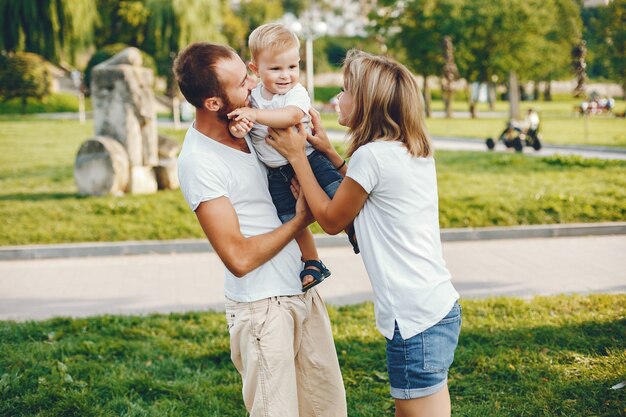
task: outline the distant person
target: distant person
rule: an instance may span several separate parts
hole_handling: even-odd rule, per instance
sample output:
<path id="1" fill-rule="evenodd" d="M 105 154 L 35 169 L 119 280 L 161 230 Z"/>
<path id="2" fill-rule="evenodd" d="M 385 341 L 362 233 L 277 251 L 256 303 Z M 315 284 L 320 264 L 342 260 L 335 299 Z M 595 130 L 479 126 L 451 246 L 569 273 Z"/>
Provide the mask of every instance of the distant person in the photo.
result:
<path id="1" fill-rule="evenodd" d="M 294 217 L 281 225 L 267 187 L 266 169 L 259 161 L 248 138 L 237 138 L 231 134 L 227 115 L 235 109 L 248 104 L 250 91 L 257 85 L 248 74 L 246 66 L 232 48 L 208 43 L 195 43 L 182 50 L 174 63 L 174 72 L 181 91 L 186 99 L 196 107 L 196 119 L 187 131 L 178 162 L 178 173 L 183 194 L 215 251 L 226 266 L 224 284 L 226 320 L 230 335 L 231 359 L 241 375 L 243 384 L 242 392 L 245 406 L 251 417 L 273 416 L 306 417 L 314 416 L 343 417 L 347 415 L 345 393 L 326 307 L 315 288 L 303 294 L 298 274 L 302 267 L 298 248 L 293 239 L 313 220 L 302 196 L 297 200 Z"/>
<path id="2" fill-rule="evenodd" d="M 388 342 L 386 351 L 391 395 L 395 400 L 396 416 L 447 417 L 452 412 L 447 384 L 448 368 L 452 364 L 461 326 L 461 308 L 457 301 L 459 296 L 451 282 L 451 276 L 443 259 L 439 227 L 437 182 L 431 142 L 426 131 L 420 90 L 414 77 L 404 66 L 390 59 L 350 50 L 343 65 L 344 91 L 339 97 L 339 123 L 349 128 L 350 138 L 348 153 L 351 157 L 345 178 L 332 199 L 328 198 L 318 184 L 307 161 L 305 150 L 307 139 L 324 152 L 335 165 L 344 159 L 332 147 L 321 125 L 318 113 L 313 112 L 314 137 L 302 129 L 270 129 L 267 141 L 288 158 L 293 167 L 312 211 L 322 228 L 329 233 L 336 234 L 353 221 L 365 265 L 374 291 L 376 326 Z"/>
<path id="3" fill-rule="evenodd" d="M 526 118 L 524 124 L 525 128 L 524 133 L 534 139 L 536 140 L 540 124 L 540 119 L 538 114 L 533 108 L 529 108 L 527 112 Z"/>
<path id="4" fill-rule="evenodd" d="M 234 110 L 227 115 L 232 119 L 230 126 L 231 133 L 237 137 L 242 137 L 249 133 L 254 147 L 259 158 L 268 168 L 269 190 L 281 221 L 285 222 L 294 217 L 296 202 L 291 190 L 291 181 L 294 175 L 293 170 L 286 159 L 265 142 L 268 127 L 283 128 L 290 127 L 300 122 L 308 126 L 311 101 L 305 88 L 298 82 L 300 70 L 299 42 L 297 36 L 283 25 L 272 23 L 260 26 L 253 31 L 249 38 L 249 47 L 252 57 L 249 67 L 262 80 L 251 93 L 250 107 L 242 107 Z M 304 261 L 304 269 L 300 275 L 304 290 L 308 290 L 321 282 L 331 274 L 319 258 L 312 232 L 305 228 L 296 238 Z M 326 157 L 309 145 L 306 151 L 307 156 L 317 180 L 328 196 L 333 197 L 343 178 L 338 169 L 345 169 L 343 162 L 335 167 Z M 355 241 L 355 252 L 359 253 Z"/>

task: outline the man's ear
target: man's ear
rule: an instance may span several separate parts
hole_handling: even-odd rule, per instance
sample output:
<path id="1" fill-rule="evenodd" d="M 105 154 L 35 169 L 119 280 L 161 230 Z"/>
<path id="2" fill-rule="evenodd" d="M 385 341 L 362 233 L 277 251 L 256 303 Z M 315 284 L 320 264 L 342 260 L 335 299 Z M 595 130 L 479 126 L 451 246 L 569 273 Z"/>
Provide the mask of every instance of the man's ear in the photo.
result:
<path id="1" fill-rule="evenodd" d="M 249 69 L 258 77 L 259 76 L 258 69 L 257 65 L 252 61 L 248 64 Z"/>
<path id="2" fill-rule="evenodd" d="M 221 98 L 217 97 L 211 97 L 204 100 L 203 107 L 206 109 L 210 111 L 215 112 L 219 111 L 222 107 L 223 106 L 223 102 Z"/>

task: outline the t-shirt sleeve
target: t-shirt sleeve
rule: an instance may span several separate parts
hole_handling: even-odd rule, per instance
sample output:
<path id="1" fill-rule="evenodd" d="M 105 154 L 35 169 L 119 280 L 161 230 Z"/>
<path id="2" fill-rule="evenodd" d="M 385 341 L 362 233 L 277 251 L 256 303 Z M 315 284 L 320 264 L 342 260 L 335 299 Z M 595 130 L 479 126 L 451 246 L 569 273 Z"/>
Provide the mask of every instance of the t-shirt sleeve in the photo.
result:
<path id="1" fill-rule="evenodd" d="M 202 202 L 212 200 L 223 196 L 228 197 L 228 176 L 224 170 L 220 169 L 221 163 L 211 158 L 199 158 L 197 153 L 178 160 L 178 173 L 181 190 L 187 203 L 194 212 Z"/>
<path id="2" fill-rule="evenodd" d="M 379 172 L 379 166 L 377 161 L 371 150 L 366 146 L 362 146 L 354 152 L 350 159 L 346 176 L 349 177 L 358 183 L 368 194 L 372 192 L 378 183 L 380 177 Z"/>
<path id="3" fill-rule="evenodd" d="M 311 103 L 310 98 L 307 91 L 301 84 L 296 84 L 285 96 L 285 107 L 291 105 L 295 106 L 299 108 L 307 115 L 311 107 Z"/>

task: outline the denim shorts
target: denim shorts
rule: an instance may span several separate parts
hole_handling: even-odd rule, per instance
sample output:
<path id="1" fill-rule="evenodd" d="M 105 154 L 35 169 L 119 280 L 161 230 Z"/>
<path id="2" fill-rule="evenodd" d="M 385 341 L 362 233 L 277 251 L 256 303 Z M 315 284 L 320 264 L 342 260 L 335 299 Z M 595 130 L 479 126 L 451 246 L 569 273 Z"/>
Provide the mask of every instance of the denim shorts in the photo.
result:
<path id="1" fill-rule="evenodd" d="M 288 164 L 283 166 L 275 168 L 268 167 L 268 174 L 269 190 L 280 220 L 284 223 L 292 219 L 295 215 L 296 200 L 291 191 L 291 181 L 294 176 L 294 169 Z M 329 197 L 333 197 L 343 179 L 341 175 L 324 154 L 314 151 L 307 157 L 313 172 L 319 184 Z"/>
<path id="2" fill-rule="evenodd" d="M 419 398 L 434 394 L 446 386 L 447 382 L 448 370 L 453 361 L 461 327 L 461 307 L 457 302 L 446 316 L 435 325 L 420 333 L 406 340 L 402 339 L 396 322 L 393 340 L 387 339 L 387 346 L 386 350 L 388 374 L 391 387 L 390 391 L 392 398 L 402 400 Z"/>

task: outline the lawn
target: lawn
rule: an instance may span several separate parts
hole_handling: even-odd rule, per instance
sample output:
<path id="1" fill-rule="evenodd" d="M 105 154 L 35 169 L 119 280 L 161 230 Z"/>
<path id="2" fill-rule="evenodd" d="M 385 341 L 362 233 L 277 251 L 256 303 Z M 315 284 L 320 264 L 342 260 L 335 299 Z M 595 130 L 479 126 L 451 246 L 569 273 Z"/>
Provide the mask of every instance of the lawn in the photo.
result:
<path id="1" fill-rule="evenodd" d="M 180 191 L 165 191 L 152 195 L 129 195 L 122 197 L 79 197 L 73 178 L 73 162 L 80 143 L 93 135 L 91 122 L 81 126 L 77 121 L 51 121 L 34 118 L 0 121 L 0 245 L 14 245 L 71 242 L 199 238 L 203 236 L 195 218 L 186 205 Z M 626 218 L 626 162 L 581 159 L 577 157 L 553 157 L 539 158 L 523 155 L 476 152 L 439 152 L 437 156 L 440 194 L 440 221 L 442 227 L 472 227 L 554 223 L 622 221 Z M 184 131 L 164 130 L 182 141 Z"/>
<path id="2" fill-rule="evenodd" d="M 528 108 L 532 107 L 538 110 L 541 118 L 541 132 L 544 144 L 559 145 L 590 145 L 626 148 L 626 119 L 619 117 L 598 115 L 582 117 L 572 111 L 573 107 L 580 102 L 572 99 L 552 102 L 523 102 L 521 106 L 523 116 Z M 484 103 L 478 105 L 478 118 L 474 119 L 464 118 L 457 118 L 447 119 L 439 117 L 432 117 L 427 119 L 426 124 L 429 131 L 434 137 L 459 137 L 472 138 L 484 140 L 488 137 L 497 137 L 504 128 L 508 119 L 508 103 L 499 101 L 496 105 L 495 110 L 498 114 L 488 113 L 488 107 Z M 346 130 L 337 123 L 337 116 L 331 112 L 323 114 L 324 125 L 329 128 L 341 130 Z M 453 107 L 455 111 L 467 112 L 467 104 L 462 102 L 455 102 Z M 439 101 L 433 101 L 433 110 L 443 110 L 443 103 Z M 623 112 L 626 105 L 623 101 L 618 101 L 617 110 Z"/>
<path id="3" fill-rule="evenodd" d="M 58 318 L 42 322 L 0 322 L 0 417 L 46 416 L 214 416 L 225 417 L 245 415 L 240 393 L 240 379 L 230 360 L 225 319 L 222 313 L 197 313 L 124 317 L 109 316 L 81 319 Z M 626 295 L 609 295 L 537 297 L 531 300 L 504 298 L 481 300 L 462 300 L 463 328 L 449 380 L 454 416 L 613 417 L 626 415 L 626 389 L 610 389 L 626 377 Z M 341 307 L 329 307 L 336 345 L 347 393 L 349 417 L 393 416 L 393 401 L 389 398 L 384 356 L 384 338 L 375 330 L 372 303 Z"/>

